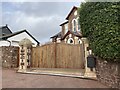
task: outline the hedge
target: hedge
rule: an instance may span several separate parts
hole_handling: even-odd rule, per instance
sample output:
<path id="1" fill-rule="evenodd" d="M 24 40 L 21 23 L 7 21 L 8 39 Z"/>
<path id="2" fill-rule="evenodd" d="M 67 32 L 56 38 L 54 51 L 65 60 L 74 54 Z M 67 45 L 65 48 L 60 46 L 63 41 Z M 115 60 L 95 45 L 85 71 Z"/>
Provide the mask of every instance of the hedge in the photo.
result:
<path id="1" fill-rule="evenodd" d="M 85 2 L 87 3 L 82 3 L 79 9 L 79 20 L 81 28 L 82 33 L 84 37 L 87 37 L 90 43 L 90 47 L 91 47 L 95 55 L 99 57 L 107 60 L 116 62 L 120 62 L 120 22 L 120 2 Z"/>

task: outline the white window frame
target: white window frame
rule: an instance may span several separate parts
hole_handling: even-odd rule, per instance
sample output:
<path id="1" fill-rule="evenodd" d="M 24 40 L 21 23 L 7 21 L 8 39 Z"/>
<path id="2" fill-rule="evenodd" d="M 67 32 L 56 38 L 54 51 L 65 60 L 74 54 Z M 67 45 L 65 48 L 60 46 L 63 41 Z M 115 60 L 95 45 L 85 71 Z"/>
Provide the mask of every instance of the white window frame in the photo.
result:
<path id="1" fill-rule="evenodd" d="M 74 19 L 72 21 L 72 29 L 73 31 L 77 31 L 77 21 L 78 20 Z M 74 20 L 76 23 L 76 27 L 74 24 Z M 76 30 L 74 30 L 75 27 Z"/>
<path id="2" fill-rule="evenodd" d="M 67 42 L 69 44 L 75 44 L 74 43 L 74 39 L 73 38 L 69 38 Z M 70 42 L 71 39 L 73 42 L 71 43 Z"/>
<path id="3" fill-rule="evenodd" d="M 80 38 L 78 41 L 79 44 L 82 44 L 82 40 Z"/>
<path id="4" fill-rule="evenodd" d="M 77 31 L 81 31 L 80 25 L 79 24 L 79 17 L 77 17 Z"/>

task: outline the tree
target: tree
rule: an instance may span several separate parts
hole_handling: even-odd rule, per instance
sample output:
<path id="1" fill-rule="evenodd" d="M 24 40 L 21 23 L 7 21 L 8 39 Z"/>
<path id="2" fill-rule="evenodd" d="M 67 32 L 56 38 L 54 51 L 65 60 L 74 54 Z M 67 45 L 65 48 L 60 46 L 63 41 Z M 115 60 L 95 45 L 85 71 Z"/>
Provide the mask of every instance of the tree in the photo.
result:
<path id="1" fill-rule="evenodd" d="M 79 20 L 83 36 L 88 38 L 88 39 L 90 42 L 90 46 L 92 49 L 95 55 L 99 57 L 107 60 L 110 61 L 120 62 L 120 22 L 120 2 L 85 2 L 87 3 L 82 3 L 79 9 Z"/>

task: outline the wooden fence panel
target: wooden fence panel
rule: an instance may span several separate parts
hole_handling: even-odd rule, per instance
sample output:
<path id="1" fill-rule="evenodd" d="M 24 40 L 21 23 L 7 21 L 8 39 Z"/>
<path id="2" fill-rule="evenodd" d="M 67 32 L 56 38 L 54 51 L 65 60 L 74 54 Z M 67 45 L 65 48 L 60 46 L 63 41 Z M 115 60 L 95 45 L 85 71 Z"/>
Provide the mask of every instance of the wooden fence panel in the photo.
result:
<path id="1" fill-rule="evenodd" d="M 41 46 L 36 47 L 32 49 L 32 67 L 41 68 L 68 68 L 77 69 L 84 68 L 84 50 L 82 45 L 71 45 L 63 43 L 51 43 L 53 44 L 49 44 Z"/>

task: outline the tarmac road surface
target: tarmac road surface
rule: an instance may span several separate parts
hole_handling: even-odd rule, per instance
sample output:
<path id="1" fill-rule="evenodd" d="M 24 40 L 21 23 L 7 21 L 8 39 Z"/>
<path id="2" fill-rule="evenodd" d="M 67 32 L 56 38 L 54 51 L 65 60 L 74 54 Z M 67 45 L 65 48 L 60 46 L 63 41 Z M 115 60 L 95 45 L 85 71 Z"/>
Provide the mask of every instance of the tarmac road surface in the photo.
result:
<path id="1" fill-rule="evenodd" d="M 24 74 L 16 73 L 16 71 L 15 70 L 7 69 L 3 69 L 2 72 L 2 88 L 107 88 L 109 87 L 105 86 L 97 81 L 93 80 L 84 79 L 76 78 L 66 77 L 54 76 L 44 75 L 40 75 Z"/>

